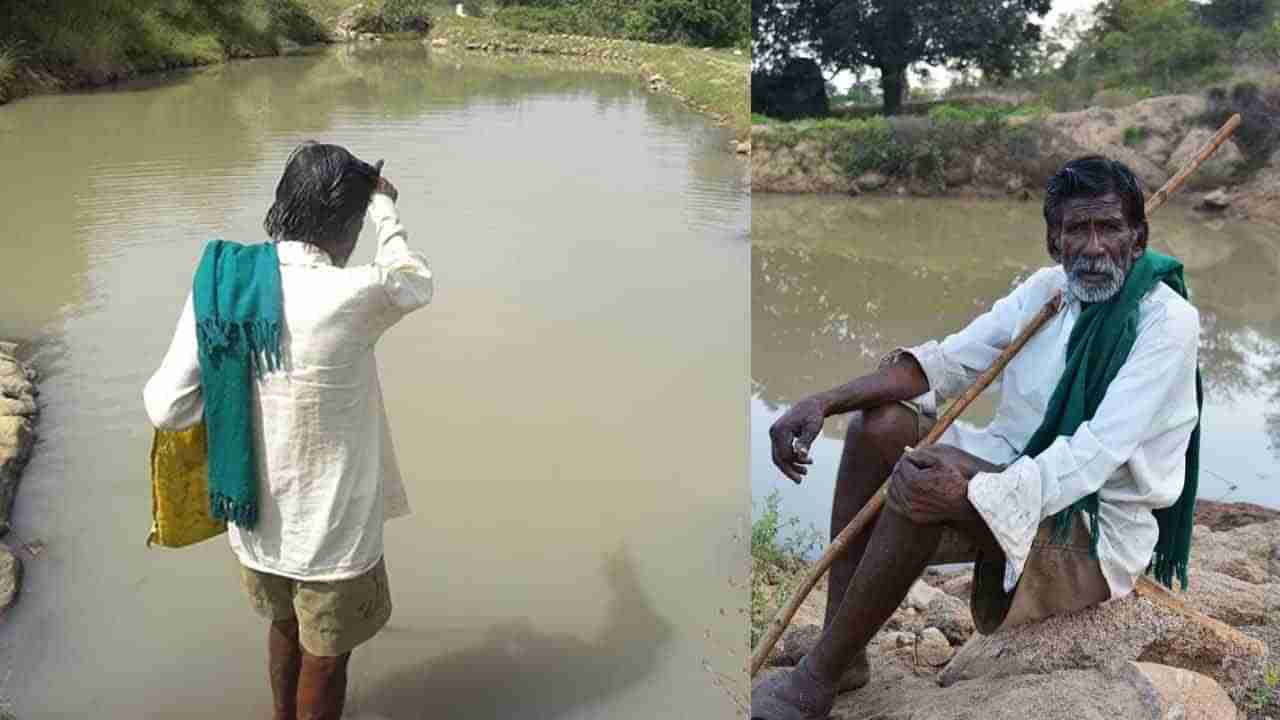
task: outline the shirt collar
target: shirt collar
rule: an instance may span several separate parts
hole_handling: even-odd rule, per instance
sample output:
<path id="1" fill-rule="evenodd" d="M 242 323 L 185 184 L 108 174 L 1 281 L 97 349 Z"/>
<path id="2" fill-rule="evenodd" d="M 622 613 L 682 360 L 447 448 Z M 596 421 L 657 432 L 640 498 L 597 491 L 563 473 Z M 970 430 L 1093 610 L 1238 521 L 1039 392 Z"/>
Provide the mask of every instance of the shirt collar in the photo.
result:
<path id="1" fill-rule="evenodd" d="M 296 241 L 276 241 L 278 259 L 281 265 L 326 266 L 333 266 L 334 264 L 328 254 L 322 249 L 311 243 Z"/>

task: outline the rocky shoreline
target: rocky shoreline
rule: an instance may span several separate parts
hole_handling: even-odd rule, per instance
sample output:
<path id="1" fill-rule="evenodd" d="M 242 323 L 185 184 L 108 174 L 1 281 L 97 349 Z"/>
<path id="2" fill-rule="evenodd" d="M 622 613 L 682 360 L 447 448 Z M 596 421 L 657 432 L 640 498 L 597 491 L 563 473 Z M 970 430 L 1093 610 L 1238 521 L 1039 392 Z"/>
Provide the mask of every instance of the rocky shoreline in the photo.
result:
<path id="1" fill-rule="evenodd" d="M 1121 108 L 1095 107 L 1075 112 L 1008 117 L 1000 127 L 960 123 L 933 123 L 921 117 L 894 118 L 881 132 L 898 144 L 897 152 L 918 154 L 909 163 L 894 155 L 890 167 L 868 166 L 868 159 L 848 152 L 845 145 L 869 131 L 866 127 L 796 123 L 752 127 L 752 186 L 754 192 L 870 194 L 932 196 L 1033 198 L 1052 172 L 1071 158 L 1097 152 L 1127 163 L 1151 192 L 1165 183 L 1214 131 L 1208 120 L 1215 106 L 1208 94 L 1158 96 Z M 1268 158 L 1250 158 L 1236 139 L 1229 139 L 1191 178 L 1182 193 L 1192 196 L 1199 192 L 1206 209 L 1240 218 L 1280 224 L 1280 150 Z M 1259 168 L 1251 173 L 1242 173 L 1246 166 Z"/>
<path id="2" fill-rule="evenodd" d="M 1280 512 L 1255 505 L 1202 501 L 1198 507 L 1188 591 L 1169 594 L 1153 587 L 1085 611 L 986 636 L 976 635 L 968 607 L 970 573 L 929 571 L 869 647 L 873 681 L 861 690 L 840 696 L 832 716 L 835 720 L 881 720 L 987 718 L 1112 718 L 1277 720 L 1280 709 Z M 817 639 L 825 609 L 825 588 L 820 586 L 812 592 L 769 662 L 776 667 L 793 665 Z"/>
<path id="3" fill-rule="evenodd" d="M 11 513 L 21 474 L 30 458 L 36 440 L 34 428 L 39 412 L 37 401 L 36 371 L 18 358 L 18 344 L 9 342 L 0 342 L 0 538 L 9 535 Z M 20 590 L 22 574 L 22 563 L 20 557 L 8 543 L 0 542 L 0 616 L 15 603 Z"/>

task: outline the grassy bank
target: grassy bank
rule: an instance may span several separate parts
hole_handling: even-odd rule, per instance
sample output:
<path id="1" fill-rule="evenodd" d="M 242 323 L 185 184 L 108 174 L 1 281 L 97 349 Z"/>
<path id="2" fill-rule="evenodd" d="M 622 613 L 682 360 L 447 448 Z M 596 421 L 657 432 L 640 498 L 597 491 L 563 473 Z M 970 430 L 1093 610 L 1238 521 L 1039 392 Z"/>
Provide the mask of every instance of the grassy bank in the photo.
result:
<path id="1" fill-rule="evenodd" d="M 441 16 L 432 32 L 433 37 L 447 39 L 452 46 L 494 52 L 526 52 L 578 56 L 597 62 L 617 63 L 635 69 L 656 89 L 660 88 L 676 96 L 691 107 L 731 127 L 739 139 L 745 139 L 750 133 L 749 95 L 750 59 L 746 53 L 738 54 L 728 49 L 701 49 L 676 45 L 661 45 L 628 40 L 557 34 L 536 33 L 506 28 L 486 19 Z"/>
<path id="2" fill-rule="evenodd" d="M 789 598 L 790 593 L 808 568 L 806 556 L 821 544 L 821 536 L 815 528 L 802 528 L 798 517 L 783 518 L 780 509 L 780 495 L 776 491 L 765 500 L 760 516 L 752 522 L 751 549 L 751 566 L 750 645 L 754 647 L 776 612 Z"/>
<path id="3" fill-rule="evenodd" d="M 325 39 L 328 19 L 336 17 L 346 3 L 342 0 L 236 0 L 227 3 L 210 0 L 51 0 L 41 3 L 6 3 L 0 7 L 0 103 L 30 93 L 102 84 L 151 71 L 215 63 L 234 57 L 250 57 L 276 54 L 288 43 L 306 44 Z"/>

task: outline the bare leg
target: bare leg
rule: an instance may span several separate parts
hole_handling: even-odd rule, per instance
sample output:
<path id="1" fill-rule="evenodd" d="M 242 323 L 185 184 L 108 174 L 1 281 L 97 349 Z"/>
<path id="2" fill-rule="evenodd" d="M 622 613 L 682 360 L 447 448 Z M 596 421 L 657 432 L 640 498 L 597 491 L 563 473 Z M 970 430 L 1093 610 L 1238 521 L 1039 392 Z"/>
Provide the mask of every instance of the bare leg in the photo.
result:
<path id="1" fill-rule="evenodd" d="M 288 620 L 271 622 L 268 631 L 269 667 L 270 680 L 273 696 L 273 720 L 296 720 L 296 697 L 302 657 L 302 651 L 298 641 L 298 626 L 296 617 Z"/>
<path id="2" fill-rule="evenodd" d="M 866 645 L 899 605 L 936 551 L 945 526 L 941 524 L 917 524 L 887 507 L 879 516 L 863 549 L 863 555 L 836 612 L 830 618 L 819 641 L 798 666 L 785 675 L 769 679 L 752 691 L 752 717 L 773 720 L 792 719 L 815 720 L 826 717 L 835 699 L 842 674 L 865 653 Z M 984 552 L 999 552 L 998 544 L 976 511 L 971 508 L 964 516 L 955 519 L 953 526 L 971 537 Z"/>
<path id="3" fill-rule="evenodd" d="M 347 679 L 347 668 L 350 657 L 350 652 L 337 656 L 316 656 L 308 653 L 303 649 L 302 660 L 297 692 L 298 720 L 340 720 L 345 702 Z"/>
<path id="4" fill-rule="evenodd" d="M 847 433 L 837 474 L 832 507 L 830 534 L 832 540 L 847 525 L 887 479 L 905 447 L 918 443 L 918 420 L 911 411 L 896 403 L 852 415 Z M 872 533 L 865 531 L 851 542 L 846 553 L 836 559 L 829 570 L 826 612 L 823 627 L 829 627 L 845 595 L 846 589 L 862 559 Z M 864 649 L 855 654 L 839 683 L 841 692 L 859 689 L 869 681 L 869 663 Z"/>

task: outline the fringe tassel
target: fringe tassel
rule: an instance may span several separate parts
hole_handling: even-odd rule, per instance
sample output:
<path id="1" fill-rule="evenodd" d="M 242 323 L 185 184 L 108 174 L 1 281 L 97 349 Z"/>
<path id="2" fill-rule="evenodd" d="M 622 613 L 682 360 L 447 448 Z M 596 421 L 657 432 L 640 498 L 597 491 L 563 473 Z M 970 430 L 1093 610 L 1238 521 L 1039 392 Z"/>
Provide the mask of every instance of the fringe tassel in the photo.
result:
<path id="1" fill-rule="evenodd" d="M 219 493 L 211 493 L 210 502 L 210 513 L 213 518 L 231 522 L 244 529 L 252 528 L 256 523 L 256 506 L 250 502 L 239 502 L 226 495 Z"/>

